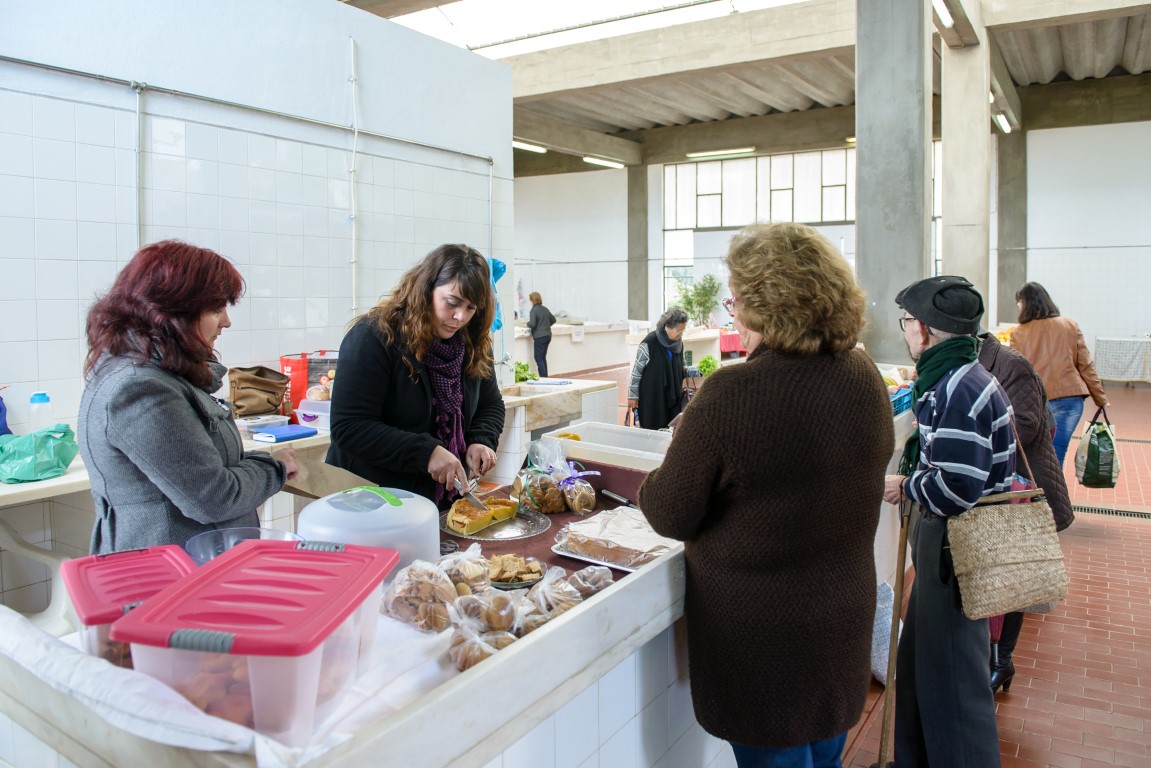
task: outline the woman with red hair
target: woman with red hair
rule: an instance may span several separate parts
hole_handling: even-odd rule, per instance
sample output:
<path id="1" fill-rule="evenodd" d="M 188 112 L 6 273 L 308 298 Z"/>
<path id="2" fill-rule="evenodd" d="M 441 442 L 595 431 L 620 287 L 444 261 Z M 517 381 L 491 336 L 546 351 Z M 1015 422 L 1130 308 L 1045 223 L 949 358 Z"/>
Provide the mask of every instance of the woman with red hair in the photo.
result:
<path id="1" fill-rule="evenodd" d="M 117 277 L 109 292 L 92 306 L 87 319 L 88 354 L 85 365 L 86 384 L 78 417 L 78 444 L 90 477 L 97 516 L 89 550 L 95 554 L 169 544 L 182 545 L 193 535 L 218 528 L 259 526 L 257 508 L 299 471 L 291 446 L 268 453 L 245 451 L 228 404 L 213 397 L 227 369 L 214 358 L 213 343 L 230 323 L 227 309 L 238 301 L 245 286 L 241 275 L 229 261 L 213 251 L 170 239 L 142 247 Z"/>

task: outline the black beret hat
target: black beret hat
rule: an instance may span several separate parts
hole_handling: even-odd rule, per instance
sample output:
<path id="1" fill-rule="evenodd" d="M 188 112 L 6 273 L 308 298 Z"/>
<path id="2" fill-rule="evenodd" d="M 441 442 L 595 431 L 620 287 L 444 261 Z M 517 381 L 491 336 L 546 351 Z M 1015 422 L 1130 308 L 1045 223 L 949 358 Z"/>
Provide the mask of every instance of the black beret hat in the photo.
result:
<path id="1" fill-rule="evenodd" d="M 937 276 L 915 282 L 900 291 L 895 299 L 896 304 L 927 326 L 945 332 L 961 334 L 978 334 L 984 309 L 983 300 L 970 281 L 960 276 Z"/>

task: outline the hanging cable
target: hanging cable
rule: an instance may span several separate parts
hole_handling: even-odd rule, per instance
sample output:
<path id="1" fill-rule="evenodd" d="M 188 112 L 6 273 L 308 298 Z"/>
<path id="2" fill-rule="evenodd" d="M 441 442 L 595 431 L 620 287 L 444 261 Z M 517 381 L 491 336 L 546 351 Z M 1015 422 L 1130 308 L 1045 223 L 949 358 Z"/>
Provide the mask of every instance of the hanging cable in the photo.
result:
<path id="1" fill-rule="evenodd" d="M 349 216 L 351 238 L 350 251 L 351 277 L 351 317 L 358 316 L 358 241 L 356 179 L 356 168 L 358 156 L 359 123 L 358 106 L 358 82 L 356 64 L 356 47 L 354 38 L 349 37 L 350 71 L 349 81 L 351 93 L 352 113 L 352 143 L 350 161 L 348 170 L 349 202 L 350 207 Z"/>

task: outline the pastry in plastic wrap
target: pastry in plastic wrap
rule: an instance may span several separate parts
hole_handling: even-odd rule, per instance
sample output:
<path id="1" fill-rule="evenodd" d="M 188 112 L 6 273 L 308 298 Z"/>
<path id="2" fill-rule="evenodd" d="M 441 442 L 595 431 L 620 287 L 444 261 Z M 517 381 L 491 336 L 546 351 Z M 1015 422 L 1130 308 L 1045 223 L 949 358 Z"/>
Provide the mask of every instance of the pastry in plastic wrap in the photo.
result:
<path id="1" fill-rule="evenodd" d="M 588 514 L 594 511 L 596 504 L 596 493 L 590 482 L 581 478 L 575 478 L 569 477 L 560 483 L 562 495 L 569 511 L 579 514 Z"/>
<path id="2" fill-rule="evenodd" d="M 568 577 L 567 582 L 578 591 L 583 598 L 587 598 L 613 584 L 614 580 L 610 568 L 604 566 L 592 565 L 579 570 Z"/>
<path id="3" fill-rule="evenodd" d="M 480 544 L 472 544 L 465 550 L 454 552 L 440 557 L 437 563 L 452 582 L 458 595 L 483 594 L 490 590 L 491 584 L 487 559 L 483 556 Z"/>
<path id="4" fill-rule="evenodd" d="M 565 512 L 566 506 L 564 499 L 557 482 L 549 473 L 539 470 L 528 468 L 519 472 L 513 485 L 513 491 L 517 496 L 521 509 L 549 514 Z"/>
<path id="5" fill-rule="evenodd" d="M 567 572 L 562 568 L 551 567 L 540 582 L 531 589 L 528 594 L 528 599 L 536 605 L 540 611 L 553 618 L 565 612 L 582 601 L 582 597 L 576 589 L 566 581 Z"/>
<path id="6" fill-rule="evenodd" d="M 633 507 L 620 507 L 615 509 L 602 512 L 590 518 L 568 524 L 556 536 L 557 543 L 562 548 L 600 562 L 627 568 L 634 568 L 647 563 L 665 553 L 678 542 L 656 534 L 640 510 Z"/>
<path id="7" fill-rule="evenodd" d="M 417 560 L 399 571 L 385 594 L 382 609 L 385 614 L 415 626 L 424 631 L 441 631 L 451 625 L 446 606 L 458 597 L 455 587 L 444 571 L 434 564 Z"/>
<path id="8" fill-rule="evenodd" d="M 515 641 L 516 637 L 507 631 L 498 631 L 477 633 L 464 629 L 458 629 L 453 635 L 449 652 L 450 658 L 460 671 L 466 670 Z"/>

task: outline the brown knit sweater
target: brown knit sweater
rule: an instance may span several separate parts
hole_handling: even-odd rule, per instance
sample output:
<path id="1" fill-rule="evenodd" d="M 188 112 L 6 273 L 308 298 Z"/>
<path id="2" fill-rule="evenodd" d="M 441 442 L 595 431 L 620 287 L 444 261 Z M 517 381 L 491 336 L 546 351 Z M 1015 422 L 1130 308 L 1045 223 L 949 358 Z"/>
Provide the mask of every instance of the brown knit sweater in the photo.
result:
<path id="1" fill-rule="evenodd" d="M 686 612 L 691 686 L 696 717 L 706 731 L 725 740 L 754 746 L 789 747 L 836 736 L 854 726 L 862 712 L 869 683 L 869 660 L 876 592 L 873 544 L 881 504 L 885 469 L 894 451 L 891 405 L 875 363 L 861 351 L 803 357 L 781 355 L 760 347 L 744 363 L 712 373 L 684 414 L 662 466 L 649 475 L 639 491 L 639 505 L 657 532 L 686 542 Z"/>

